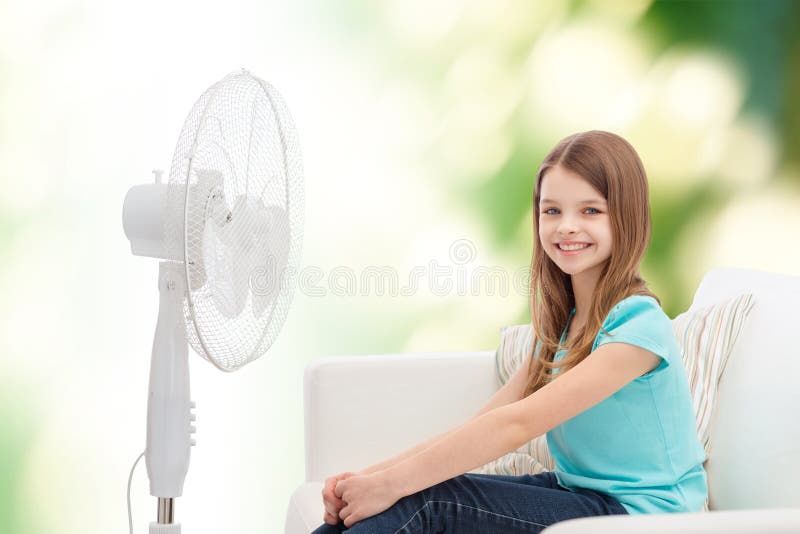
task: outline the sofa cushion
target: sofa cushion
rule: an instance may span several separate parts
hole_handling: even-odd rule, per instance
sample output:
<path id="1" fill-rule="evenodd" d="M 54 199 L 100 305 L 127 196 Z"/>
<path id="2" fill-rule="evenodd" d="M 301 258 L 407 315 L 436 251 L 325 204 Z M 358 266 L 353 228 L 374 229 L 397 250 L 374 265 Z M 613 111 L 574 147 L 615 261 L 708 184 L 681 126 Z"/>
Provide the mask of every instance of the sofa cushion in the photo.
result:
<path id="1" fill-rule="evenodd" d="M 719 384 L 735 344 L 754 303 L 753 295 L 747 293 L 698 310 L 689 310 L 673 318 L 673 328 L 682 352 L 683 361 L 689 383 L 697 422 L 698 436 L 708 458 L 711 453 L 710 421 L 715 409 Z"/>
<path id="2" fill-rule="evenodd" d="M 692 307 L 702 307 L 734 295 L 738 288 L 754 294 L 755 304 L 734 348 L 719 387 L 718 400 L 714 416 L 711 421 L 712 453 L 705 466 L 709 479 L 710 506 L 715 510 L 790 507 L 797 507 L 800 502 L 800 420 L 796 412 L 800 402 L 800 329 L 798 325 L 797 303 L 800 299 L 800 276 L 746 269 L 725 267 L 714 269 L 703 278 L 695 294 Z"/>
<path id="3" fill-rule="evenodd" d="M 290 498 L 285 522 L 284 533 L 289 534 L 307 534 L 325 524 L 324 519 L 325 510 L 322 495 L 325 482 L 305 482 L 296 488 Z"/>

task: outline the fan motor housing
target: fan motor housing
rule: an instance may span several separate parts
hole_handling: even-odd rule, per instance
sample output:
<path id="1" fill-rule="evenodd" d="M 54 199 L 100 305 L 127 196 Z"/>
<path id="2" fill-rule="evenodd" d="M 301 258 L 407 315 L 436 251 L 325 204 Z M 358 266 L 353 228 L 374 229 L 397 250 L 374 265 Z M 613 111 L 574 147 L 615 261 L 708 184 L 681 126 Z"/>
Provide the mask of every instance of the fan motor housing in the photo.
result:
<path id="1" fill-rule="evenodd" d="M 152 184 L 142 184 L 131 187 L 125 197 L 123 207 L 123 223 L 124 233 L 130 242 L 131 250 L 134 255 L 170 260 L 183 261 L 181 257 L 168 257 L 165 244 L 164 233 L 164 224 L 167 184 L 156 183 Z"/>

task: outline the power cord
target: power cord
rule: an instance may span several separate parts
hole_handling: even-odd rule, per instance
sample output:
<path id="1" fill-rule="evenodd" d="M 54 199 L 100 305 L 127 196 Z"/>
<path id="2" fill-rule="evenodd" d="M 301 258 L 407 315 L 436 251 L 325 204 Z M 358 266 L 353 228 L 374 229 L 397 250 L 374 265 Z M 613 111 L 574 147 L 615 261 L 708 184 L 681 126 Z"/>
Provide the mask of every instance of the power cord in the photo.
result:
<path id="1" fill-rule="evenodd" d="M 133 534 L 131 507 L 130 494 L 132 477 L 136 466 L 140 459 L 145 455 L 146 451 L 143 451 L 136 460 L 133 465 L 130 473 L 128 481 L 127 494 L 127 501 L 129 524 L 129 530 L 130 534 Z"/>

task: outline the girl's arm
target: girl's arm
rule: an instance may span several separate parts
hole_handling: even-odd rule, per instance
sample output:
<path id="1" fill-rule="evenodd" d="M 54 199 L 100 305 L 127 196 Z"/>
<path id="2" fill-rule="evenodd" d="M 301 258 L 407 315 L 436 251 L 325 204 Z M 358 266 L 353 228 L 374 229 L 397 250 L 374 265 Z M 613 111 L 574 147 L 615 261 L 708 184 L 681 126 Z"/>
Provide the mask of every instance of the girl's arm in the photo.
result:
<path id="1" fill-rule="evenodd" d="M 507 381 L 470 420 L 474 420 L 482 415 L 502 406 L 508 405 L 521 399 L 528 377 L 528 367 L 531 356 L 527 356 L 512 377 Z M 449 436 L 459 428 L 457 427 L 428 440 L 395 457 L 362 470 L 358 474 L 368 474 L 388 468 L 428 448 L 444 438 Z M 534 363 L 538 366 L 538 360 Z"/>
<path id="2" fill-rule="evenodd" d="M 438 435 L 390 459 L 366 468 L 357 473 L 363 475 L 368 474 L 388 468 L 426 449 L 443 438 L 455 431 L 455 428 L 444 433 Z"/>
<path id="3" fill-rule="evenodd" d="M 604 400 L 631 381 L 657 366 L 660 357 L 640 347 L 625 343 L 610 342 L 601 346 L 574 367 L 532 394 L 517 402 L 497 408 L 474 419 L 458 428 L 425 450 L 377 474 L 400 496 L 406 496 L 467 472 L 518 448 L 522 445 Z"/>

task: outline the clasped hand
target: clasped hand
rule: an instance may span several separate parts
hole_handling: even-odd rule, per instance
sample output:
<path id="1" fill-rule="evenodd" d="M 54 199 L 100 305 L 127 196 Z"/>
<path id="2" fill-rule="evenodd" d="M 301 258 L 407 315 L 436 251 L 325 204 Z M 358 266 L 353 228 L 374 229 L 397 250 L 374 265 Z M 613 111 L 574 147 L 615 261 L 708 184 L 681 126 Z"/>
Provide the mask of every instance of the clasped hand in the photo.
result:
<path id="1" fill-rule="evenodd" d="M 345 472 L 327 479 L 322 494 L 325 507 L 324 522 L 335 526 L 341 518 L 347 528 L 360 521 L 378 514 L 392 506 L 400 497 L 397 492 L 383 475 L 379 472 L 368 474 Z"/>

